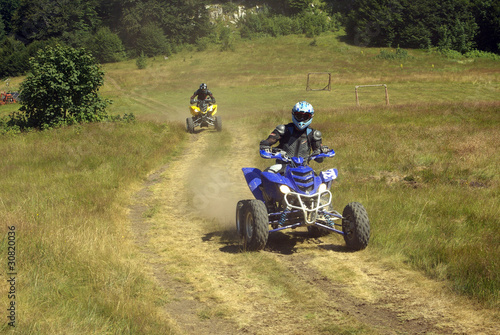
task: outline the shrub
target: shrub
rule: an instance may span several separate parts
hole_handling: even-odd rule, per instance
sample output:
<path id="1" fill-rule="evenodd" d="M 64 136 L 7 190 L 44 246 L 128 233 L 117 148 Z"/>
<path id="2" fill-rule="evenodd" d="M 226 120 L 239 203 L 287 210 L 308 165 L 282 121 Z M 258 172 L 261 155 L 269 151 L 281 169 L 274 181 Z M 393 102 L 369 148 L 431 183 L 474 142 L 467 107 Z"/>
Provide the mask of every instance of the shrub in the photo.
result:
<path id="1" fill-rule="evenodd" d="M 402 60 L 407 59 L 411 57 L 406 50 L 402 49 L 398 47 L 399 48 L 396 48 L 395 52 L 391 52 L 386 50 L 381 50 L 379 55 L 376 56 L 376 58 L 390 60 L 396 60 L 394 59 Z"/>
<path id="2" fill-rule="evenodd" d="M 210 43 L 210 41 L 208 37 L 203 37 L 196 40 L 196 50 L 200 52 L 203 51 L 205 51 Z"/>
<path id="3" fill-rule="evenodd" d="M 472 50 L 468 52 L 463 55 L 468 58 L 481 58 L 495 60 L 500 60 L 500 55 L 495 54 L 495 53 L 478 50 Z"/>
<path id="4" fill-rule="evenodd" d="M 158 55 L 163 55 L 170 56 L 172 53 L 170 44 L 162 28 L 154 23 L 150 23 L 143 27 L 142 28 L 139 34 L 139 37 L 136 43 L 137 50 L 141 50 L 145 55 L 150 57 Z"/>
<path id="5" fill-rule="evenodd" d="M 144 54 L 144 52 L 141 52 L 140 56 L 138 57 L 136 61 L 136 66 L 137 64 L 138 69 L 145 69 L 147 66 L 147 58 Z"/>
<path id="6" fill-rule="evenodd" d="M 221 51 L 227 51 L 229 50 L 234 51 L 235 49 L 231 29 L 228 27 L 221 27 L 219 35 L 219 39 L 221 44 Z"/>
<path id="7" fill-rule="evenodd" d="M 125 50 L 122 42 L 117 34 L 111 32 L 111 31 L 107 26 L 98 30 L 91 40 L 89 44 L 89 48 L 94 56 L 102 63 L 116 62 L 126 59 Z"/>
<path id="8" fill-rule="evenodd" d="M 104 120 L 107 116 L 105 108 L 109 101 L 103 100 L 99 97 L 98 92 L 104 81 L 104 73 L 91 55 L 84 49 L 76 49 L 59 45 L 55 47 L 50 47 L 38 52 L 36 57 L 30 59 L 30 67 L 31 71 L 21 85 L 21 106 L 20 111 L 11 115 L 10 126 L 17 125 L 24 129 L 31 127 L 45 129 L 65 124 L 100 121 Z"/>

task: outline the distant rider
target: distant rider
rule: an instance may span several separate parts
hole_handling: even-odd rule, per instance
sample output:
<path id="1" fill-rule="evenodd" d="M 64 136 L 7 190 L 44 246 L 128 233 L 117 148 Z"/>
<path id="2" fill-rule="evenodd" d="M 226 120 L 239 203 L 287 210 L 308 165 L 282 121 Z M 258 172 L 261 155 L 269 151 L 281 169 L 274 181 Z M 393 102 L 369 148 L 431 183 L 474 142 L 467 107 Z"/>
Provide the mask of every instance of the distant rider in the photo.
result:
<path id="1" fill-rule="evenodd" d="M 194 92 L 190 99 L 191 104 L 195 104 L 195 98 L 197 95 L 198 99 L 198 106 L 200 101 L 204 101 L 207 97 L 211 97 L 211 101 L 214 105 L 216 103 L 215 99 L 211 91 L 209 90 L 208 89 L 206 84 L 202 83 L 197 91 Z"/>
<path id="2" fill-rule="evenodd" d="M 293 122 L 285 125 L 278 125 L 268 138 L 260 142 L 260 149 L 271 150 L 271 146 L 279 142 L 276 147 L 286 152 L 289 157 L 300 157 L 307 159 L 313 153 L 328 152 L 328 147 L 322 145 L 322 136 L 321 132 L 310 127 L 314 114 L 314 110 L 311 104 L 305 101 L 300 101 L 292 109 L 292 118 Z M 285 165 L 282 161 L 277 160 L 275 165 L 271 166 L 264 171 L 278 173 L 283 172 Z M 324 159 L 317 159 L 316 161 L 320 162 Z"/>

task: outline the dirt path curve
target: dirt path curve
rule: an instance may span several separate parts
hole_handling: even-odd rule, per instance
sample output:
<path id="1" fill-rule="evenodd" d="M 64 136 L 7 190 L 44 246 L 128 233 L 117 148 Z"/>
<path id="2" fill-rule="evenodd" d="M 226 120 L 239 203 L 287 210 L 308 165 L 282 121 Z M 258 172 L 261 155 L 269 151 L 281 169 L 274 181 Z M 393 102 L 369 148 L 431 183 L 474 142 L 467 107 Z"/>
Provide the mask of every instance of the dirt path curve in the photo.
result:
<path id="1" fill-rule="evenodd" d="M 255 146 L 258 141 L 239 131 L 243 125 L 233 123 L 224 125 L 224 132 L 204 131 L 192 135 L 186 152 L 177 159 L 153 173 L 133 199 L 130 217 L 138 246 L 147 258 L 152 275 L 168 294 L 165 312 L 172 321 L 174 332 L 180 334 L 470 334 L 497 334 L 499 323 L 493 312 L 480 309 L 464 299 L 449 294 L 441 283 L 432 281 L 407 268 L 397 268 L 393 263 L 370 253 L 370 248 L 356 253 L 347 252 L 340 236 L 333 235 L 318 239 L 308 239 L 305 230 L 272 235 L 265 252 L 241 253 L 234 232 L 234 213 L 236 201 L 251 197 L 241 174 L 241 167 L 251 166 L 255 158 Z"/>

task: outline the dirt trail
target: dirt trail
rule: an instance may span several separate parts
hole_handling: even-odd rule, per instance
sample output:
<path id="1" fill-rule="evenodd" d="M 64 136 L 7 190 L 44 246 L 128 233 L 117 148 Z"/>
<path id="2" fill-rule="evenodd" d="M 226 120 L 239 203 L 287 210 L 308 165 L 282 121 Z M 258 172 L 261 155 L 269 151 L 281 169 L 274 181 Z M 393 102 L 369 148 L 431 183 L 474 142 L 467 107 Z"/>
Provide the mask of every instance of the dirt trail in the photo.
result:
<path id="1" fill-rule="evenodd" d="M 499 323 L 493 312 L 480 309 L 464 299 L 449 294 L 442 283 L 431 281 L 420 274 L 405 268 L 396 268 L 391 262 L 378 258 L 370 252 L 370 248 L 360 252 L 351 253 L 346 250 L 342 239 L 336 235 L 315 239 L 308 239 L 305 230 L 273 234 L 265 251 L 254 253 L 241 253 L 234 232 L 234 214 L 236 201 L 250 197 L 241 172 L 241 167 L 252 165 L 258 141 L 239 131 L 240 125 L 224 124 L 224 134 L 208 130 L 192 135 L 187 150 L 177 159 L 153 173 L 133 199 L 130 216 L 137 244 L 148 260 L 152 275 L 168 293 L 165 311 L 174 324 L 174 332 L 180 334 L 475 334 L 497 334 Z M 231 150 L 216 151 L 216 146 L 232 138 Z"/>

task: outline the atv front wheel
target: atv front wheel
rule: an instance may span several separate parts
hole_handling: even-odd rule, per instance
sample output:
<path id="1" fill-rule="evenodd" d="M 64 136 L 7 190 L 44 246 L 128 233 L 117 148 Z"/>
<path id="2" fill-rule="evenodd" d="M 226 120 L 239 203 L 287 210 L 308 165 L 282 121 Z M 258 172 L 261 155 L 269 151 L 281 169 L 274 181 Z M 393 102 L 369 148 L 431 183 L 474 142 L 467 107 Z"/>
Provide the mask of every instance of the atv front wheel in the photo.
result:
<path id="1" fill-rule="evenodd" d="M 220 116 L 215 116 L 215 127 L 218 132 L 220 132 L 222 129 L 222 121 Z"/>
<path id="2" fill-rule="evenodd" d="M 192 118 L 187 118 L 186 120 L 186 124 L 187 132 L 190 133 L 194 133 L 194 122 Z"/>
<path id="3" fill-rule="evenodd" d="M 269 225 L 267 209 L 264 203 L 260 200 L 252 199 L 243 204 L 240 210 L 242 220 L 239 228 L 241 232 L 243 245 L 243 250 L 248 251 L 256 251 L 264 249 L 268 239 L 268 229 Z"/>
<path id="4" fill-rule="evenodd" d="M 343 209 L 342 229 L 344 233 L 344 239 L 348 248 L 354 250 L 361 250 L 367 247 L 370 236 L 370 226 L 368 216 L 366 210 L 363 205 L 357 202 L 351 202 Z"/>

